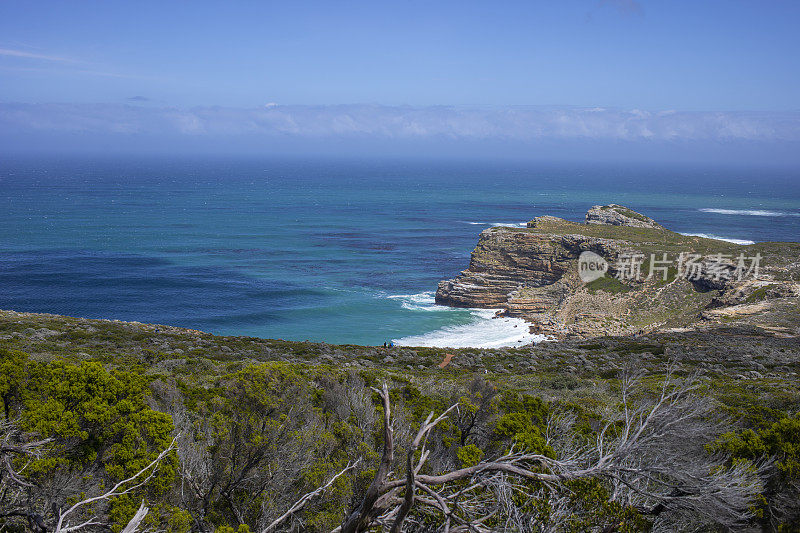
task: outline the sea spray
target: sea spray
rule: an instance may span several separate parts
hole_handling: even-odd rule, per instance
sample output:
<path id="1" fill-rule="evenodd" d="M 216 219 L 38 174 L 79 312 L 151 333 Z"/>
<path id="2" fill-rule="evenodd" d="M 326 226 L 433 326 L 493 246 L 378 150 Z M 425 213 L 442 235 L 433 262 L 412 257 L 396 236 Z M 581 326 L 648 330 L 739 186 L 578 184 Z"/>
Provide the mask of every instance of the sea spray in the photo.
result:
<path id="1" fill-rule="evenodd" d="M 463 348 L 494 348 L 525 345 L 547 340 L 546 336 L 530 333 L 528 323 L 518 318 L 496 317 L 497 309 L 469 309 L 472 319 L 468 324 L 446 326 L 423 334 L 409 336 L 392 340 L 396 345 L 412 346 Z M 434 304 L 434 292 L 424 292 L 417 294 L 388 296 L 402 302 L 402 308 L 413 311 L 442 311 L 455 309 Z"/>

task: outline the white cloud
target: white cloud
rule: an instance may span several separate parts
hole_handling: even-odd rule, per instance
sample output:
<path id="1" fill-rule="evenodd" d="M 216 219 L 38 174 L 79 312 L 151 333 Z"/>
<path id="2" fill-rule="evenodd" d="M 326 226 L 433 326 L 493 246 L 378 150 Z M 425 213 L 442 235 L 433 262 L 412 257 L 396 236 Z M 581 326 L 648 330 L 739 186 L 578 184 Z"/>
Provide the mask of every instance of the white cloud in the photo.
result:
<path id="1" fill-rule="evenodd" d="M 65 62 L 69 63 L 74 62 L 74 60 L 67 58 L 55 56 L 33 53 L 20 50 L 0 48 L 0 56 L 18 57 L 21 58 L 41 60 L 57 62 Z"/>
<path id="2" fill-rule="evenodd" d="M 623 110 L 605 108 L 545 107 L 464 107 L 436 106 L 426 107 L 363 105 L 310 106 L 266 106 L 255 108 L 204 107 L 187 109 L 101 104 L 20 104 L 0 103 L 0 127 L 9 131 L 65 132 L 74 131 L 94 133 L 136 132 L 143 135 L 240 136 L 271 136 L 309 138 L 435 139 L 521 141 L 556 140 L 667 141 L 796 141 L 800 140 L 800 113 L 694 112 Z"/>

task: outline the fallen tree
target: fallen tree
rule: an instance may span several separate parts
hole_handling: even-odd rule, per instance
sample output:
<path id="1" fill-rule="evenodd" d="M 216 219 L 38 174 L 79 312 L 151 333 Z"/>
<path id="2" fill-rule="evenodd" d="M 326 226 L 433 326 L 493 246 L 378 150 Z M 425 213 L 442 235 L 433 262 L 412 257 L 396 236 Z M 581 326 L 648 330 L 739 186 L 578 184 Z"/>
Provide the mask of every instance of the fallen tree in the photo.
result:
<path id="1" fill-rule="evenodd" d="M 599 512 L 577 493 L 581 483 L 594 483 L 603 488 L 609 504 L 614 504 L 620 515 L 633 510 L 657 529 L 671 530 L 702 520 L 733 528 L 752 517 L 751 507 L 760 491 L 759 473 L 768 465 L 749 462 L 730 462 L 725 455 L 707 453 L 703 448 L 720 430 L 713 420 L 711 403 L 695 393 L 699 383 L 693 379 L 677 379 L 668 375 L 655 398 L 634 397 L 639 380 L 629 377 L 623 381 L 621 404 L 617 416 L 611 417 L 590 443 L 575 436 L 569 416 L 551 417 L 546 432 L 547 444 L 557 451 L 556 457 L 512 448 L 502 455 L 470 466 L 437 473 L 425 471 L 429 453 L 425 443 L 439 424 L 459 408 L 456 403 L 437 416 L 431 413 L 420 427 L 407 450 L 403 470 L 398 475 L 391 471 L 395 452 L 390 398 L 387 386 L 375 390 L 383 405 L 383 449 L 379 466 L 368 489 L 335 533 L 359 533 L 378 527 L 387 531 L 441 531 L 446 533 L 496 531 L 557 531 L 560 524 Z M 605 522 L 603 531 L 627 530 L 623 519 Z"/>

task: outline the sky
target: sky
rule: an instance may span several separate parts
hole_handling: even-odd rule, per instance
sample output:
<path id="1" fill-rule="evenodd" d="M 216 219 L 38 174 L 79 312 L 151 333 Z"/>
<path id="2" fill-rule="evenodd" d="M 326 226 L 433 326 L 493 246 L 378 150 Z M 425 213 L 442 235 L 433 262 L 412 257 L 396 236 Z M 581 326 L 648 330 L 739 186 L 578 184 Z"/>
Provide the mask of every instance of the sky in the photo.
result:
<path id="1" fill-rule="evenodd" d="M 520 152 L 546 152 L 553 143 L 571 148 L 621 143 L 643 153 L 661 145 L 662 157 L 706 142 L 721 154 L 767 153 L 791 161 L 800 136 L 800 2 L 774 0 L 672 1 L 617 0 L 505 1 L 289 2 L 13 1 L 0 1 L 0 150 L 121 148 L 232 149 L 237 146 L 253 151 L 318 149 L 323 144 L 356 151 L 365 139 L 386 149 L 430 143 L 473 152 L 476 146 L 519 146 Z"/>

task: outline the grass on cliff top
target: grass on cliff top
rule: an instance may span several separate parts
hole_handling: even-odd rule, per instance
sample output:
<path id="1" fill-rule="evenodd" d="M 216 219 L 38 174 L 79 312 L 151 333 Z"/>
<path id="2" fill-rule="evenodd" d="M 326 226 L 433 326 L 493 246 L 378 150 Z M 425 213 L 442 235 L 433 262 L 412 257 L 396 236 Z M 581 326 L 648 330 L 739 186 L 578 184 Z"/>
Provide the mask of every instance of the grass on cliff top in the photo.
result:
<path id="1" fill-rule="evenodd" d="M 494 229 L 561 235 L 577 234 L 589 237 L 628 241 L 632 243 L 657 243 L 672 246 L 684 246 L 699 245 L 713 249 L 727 250 L 742 249 L 741 245 L 710 239 L 686 236 L 662 228 L 642 228 L 627 226 L 617 226 L 598 224 L 585 224 L 554 218 L 548 218 L 544 220 L 538 220 L 536 226 L 532 228 L 513 228 L 499 227 Z"/>
<path id="2" fill-rule="evenodd" d="M 686 236 L 661 228 L 636 228 L 636 227 L 578 223 L 552 217 L 538 219 L 535 227 L 529 228 L 498 227 L 487 230 L 493 232 L 516 232 L 561 235 L 581 235 L 589 237 L 629 242 L 644 254 L 665 252 L 670 253 L 693 252 L 705 255 L 720 253 L 735 257 L 742 253 L 749 257 L 759 253 L 763 256 L 762 267 L 788 266 L 792 267 L 782 274 L 778 273 L 775 279 L 782 279 L 800 281 L 800 269 L 795 265 L 800 254 L 800 243 L 790 242 L 763 242 L 750 245 L 741 245 L 720 240 L 694 236 Z"/>
<path id="3" fill-rule="evenodd" d="M 632 288 L 626 285 L 616 278 L 608 276 L 604 276 L 586 284 L 585 286 L 589 292 L 594 294 L 598 291 L 604 291 L 612 294 L 616 294 L 630 291 Z"/>
<path id="4" fill-rule="evenodd" d="M 624 216 L 638 220 L 644 222 L 651 222 L 652 219 L 641 214 L 628 208 L 622 207 L 618 207 L 604 206 L 600 209 L 607 210 L 612 210 Z"/>

